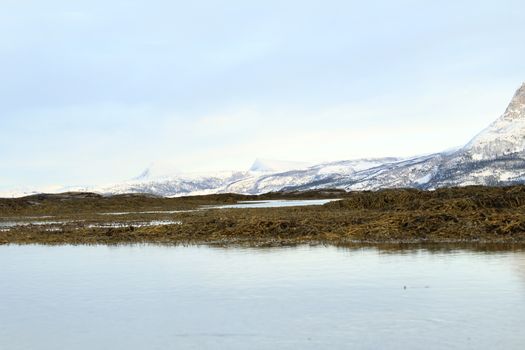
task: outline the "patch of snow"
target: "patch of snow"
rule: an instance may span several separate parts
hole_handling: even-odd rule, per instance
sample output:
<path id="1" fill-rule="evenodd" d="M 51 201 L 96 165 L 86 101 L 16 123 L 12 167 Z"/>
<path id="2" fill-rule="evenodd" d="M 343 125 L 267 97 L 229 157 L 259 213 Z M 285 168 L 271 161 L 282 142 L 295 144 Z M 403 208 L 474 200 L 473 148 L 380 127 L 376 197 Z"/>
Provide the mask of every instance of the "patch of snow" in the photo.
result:
<path id="1" fill-rule="evenodd" d="M 421 177 L 416 180 L 415 181 L 416 184 L 421 185 L 428 183 L 432 178 L 433 175 L 430 173 L 426 175 L 422 177 Z"/>

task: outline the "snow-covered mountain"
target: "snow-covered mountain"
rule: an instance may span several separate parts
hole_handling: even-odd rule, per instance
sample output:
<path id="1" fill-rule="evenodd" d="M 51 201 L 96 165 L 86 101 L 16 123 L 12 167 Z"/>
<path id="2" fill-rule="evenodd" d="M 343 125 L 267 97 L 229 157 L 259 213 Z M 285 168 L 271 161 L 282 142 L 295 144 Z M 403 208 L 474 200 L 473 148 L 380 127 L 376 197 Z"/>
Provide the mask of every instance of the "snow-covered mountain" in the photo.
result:
<path id="1" fill-rule="evenodd" d="M 525 83 L 517 91 L 504 114 L 463 147 L 457 150 L 397 161 L 354 173 L 327 184 L 326 187 L 343 188 L 349 190 L 376 190 L 382 188 L 410 187 L 425 189 L 433 189 L 441 187 L 476 185 L 508 185 L 525 182 Z M 305 186 L 291 186 L 296 189 L 320 188 L 307 183 Z"/>
<path id="2" fill-rule="evenodd" d="M 408 187 L 426 189 L 433 189 L 441 187 L 475 185 L 507 185 L 525 182 L 525 83 L 518 90 L 503 115 L 461 148 L 434 154 L 405 159 L 395 158 L 366 159 L 331 162 L 314 165 L 297 162 L 291 162 L 257 159 L 248 171 L 228 171 L 211 174 L 185 174 L 163 175 L 158 166 L 151 166 L 133 180 L 114 185 L 97 188 L 85 189 L 104 194 L 139 193 L 147 193 L 165 196 L 176 196 L 232 192 L 248 194 L 258 194 L 272 191 L 335 188 L 350 190 L 375 190 L 383 188 Z"/>
<path id="3" fill-rule="evenodd" d="M 507 185 L 525 182 L 525 83 L 516 92 L 504 114 L 474 138 L 462 148 L 451 152 L 444 152 L 423 157 L 418 157 L 399 162 L 395 162 L 360 172 L 348 177 L 335 185 L 339 187 L 351 190 L 357 190 L 402 187 L 412 187 L 426 189 L 432 189 L 442 187 L 474 185 Z"/>
<path id="4" fill-rule="evenodd" d="M 219 191 L 223 192 L 257 194 L 295 188 L 299 189 L 324 188 L 331 187 L 340 180 L 366 170 L 388 164 L 399 160 L 395 158 L 380 158 L 378 159 L 366 159 L 334 162 L 315 165 L 307 168 L 267 174 L 255 174 L 227 185 L 227 186 Z"/>
<path id="5" fill-rule="evenodd" d="M 186 194 L 233 192 L 238 193 L 255 194 L 283 190 L 301 190 L 327 188 L 339 188 L 349 190 L 375 190 L 383 188 L 411 187 L 425 189 L 432 189 L 440 187 L 474 185 L 505 185 L 525 182 L 525 83 L 517 91 L 503 115 L 463 147 L 455 150 L 406 159 L 392 158 L 352 160 L 327 163 L 310 166 L 295 163 L 263 160 L 257 160 L 249 171 L 217 177 L 183 178 L 172 179 L 168 181 L 152 181 L 118 187 L 118 191 L 108 192 L 145 192 L 171 196 Z"/>
<path id="6" fill-rule="evenodd" d="M 210 174 L 177 174 L 170 176 L 165 175 L 157 178 L 150 178 L 151 170 L 147 169 L 138 177 L 125 183 L 97 188 L 96 192 L 107 194 L 138 193 L 146 193 L 169 196 L 195 195 L 230 192 L 251 194 L 262 193 L 281 190 L 283 187 L 305 185 L 315 181 L 330 183 L 337 176 L 342 176 L 346 174 L 350 174 L 397 160 L 396 158 L 384 158 L 380 159 L 368 159 L 327 163 L 310 166 L 306 163 L 256 159 L 248 171 L 241 172 L 229 171 Z"/>
<path id="7" fill-rule="evenodd" d="M 106 194 L 144 193 L 168 196 L 199 195 L 217 193 L 219 188 L 220 189 L 232 183 L 249 176 L 250 172 L 243 172 L 227 171 L 210 174 L 179 174 L 172 176 L 163 176 L 159 178 L 149 178 L 147 170 L 142 174 L 147 174 L 133 180 L 118 184 L 94 189 L 95 192 Z"/>

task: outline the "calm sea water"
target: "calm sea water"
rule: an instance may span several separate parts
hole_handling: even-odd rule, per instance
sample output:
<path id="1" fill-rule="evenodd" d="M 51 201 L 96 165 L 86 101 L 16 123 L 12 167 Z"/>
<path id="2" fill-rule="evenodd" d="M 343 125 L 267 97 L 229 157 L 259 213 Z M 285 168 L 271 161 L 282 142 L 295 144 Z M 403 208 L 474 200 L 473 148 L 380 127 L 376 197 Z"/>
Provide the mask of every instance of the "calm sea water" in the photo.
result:
<path id="1" fill-rule="evenodd" d="M 488 253 L 459 250 L 432 252 L 425 250 L 383 251 L 370 248 L 348 249 L 329 247 L 305 247 L 270 249 L 231 249 L 142 245 L 113 247 L 103 246 L 0 246 L 0 349 L 25 349 L 350 349 L 523 349 L 525 345 L 525 252 L 513 251 Z"/>

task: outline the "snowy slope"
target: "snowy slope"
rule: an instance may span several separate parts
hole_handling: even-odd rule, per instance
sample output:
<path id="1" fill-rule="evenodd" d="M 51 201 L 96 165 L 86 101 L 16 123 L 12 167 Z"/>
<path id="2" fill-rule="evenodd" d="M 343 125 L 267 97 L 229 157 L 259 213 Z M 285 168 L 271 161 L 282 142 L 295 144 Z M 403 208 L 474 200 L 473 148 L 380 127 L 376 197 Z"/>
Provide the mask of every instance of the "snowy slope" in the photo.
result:
<path id="1" fill-rule="evenodd" d="M 467 144 L 463 150 L 467 154 L 474 160 L 480 160 L 493 159 L 512 154 L 525 152 L 525 82 L 516 93 L 503 116 L 498 119 L 474 138 L 474 139 Z"/>
<path id="2" fill-rule="evenodd" d="M 234 182 L 219 190 L 221 192 L 257 194 L 295 188 L 298 189 L 309 189 L 327 187 L 333 187 L 334 184 L 348 176 L 364 170 L 380 166 L 398 160 L 395 158 L 382 158 L 380 159 L 370 159 L 343 161 L 319 164 L 305 169 L 294 170 L 283 172 L 260 175 L 256 174 L 250 177 Z"/>

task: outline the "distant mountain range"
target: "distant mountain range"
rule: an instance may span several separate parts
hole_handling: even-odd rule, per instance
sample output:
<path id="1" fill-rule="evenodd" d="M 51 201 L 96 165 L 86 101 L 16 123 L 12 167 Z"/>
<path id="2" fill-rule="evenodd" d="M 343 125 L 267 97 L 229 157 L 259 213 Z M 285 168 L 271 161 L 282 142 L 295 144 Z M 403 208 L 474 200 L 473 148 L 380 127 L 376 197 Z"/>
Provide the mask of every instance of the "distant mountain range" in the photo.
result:
<path id="1" fill-rule="evenodd" d="M 302 190 L 333 188 L 349 190 L 376 190 L 384 188 L 408 188 L 431 189 L 442 187 L 477 185 L 499 186 L 525 183 L 525 83 L 517 91 L 504 114 L 460 149 L 407 159 L 393 158 L 361 159 L 315 164 L 276 161 L 257 159 L 248 171 L 222 172 L 211 174 L 160 176 L 152 176 L 152 169 L 147 169 L 138 177 L 131 181 L 101 188 L 81 188 L 104 194 L 145 193 L 167 196 L 193 195 L 230 192 L 248 194 L 259 194 L 273 191 Z"/>

